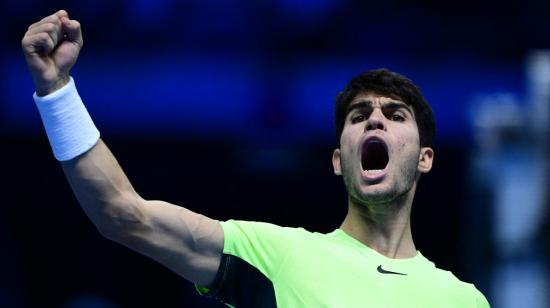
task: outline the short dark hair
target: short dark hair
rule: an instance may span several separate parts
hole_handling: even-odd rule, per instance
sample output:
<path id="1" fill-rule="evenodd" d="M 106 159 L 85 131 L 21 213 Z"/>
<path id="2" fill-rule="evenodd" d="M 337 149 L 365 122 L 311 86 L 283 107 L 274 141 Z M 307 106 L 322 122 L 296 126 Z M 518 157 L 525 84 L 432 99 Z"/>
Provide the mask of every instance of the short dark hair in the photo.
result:
<path id="1" fill-rule="evenodd" d="M 377 94 L 400 99 L 413 108 L 419 133 L 420 147 L 432 147 L 435 134 L 435 122 L 432 109 L 423 96 L 419 88 L 413 84 L 411 80 L 397 73 L 384 69 L 369 70 L 351 79 L 343 91 L 339 93 L 336 99 L 335 118 L 336 129 L 338 144 L 345 124 L 348 106 L 356 96 L 366 92 L 373 92 Z"/>

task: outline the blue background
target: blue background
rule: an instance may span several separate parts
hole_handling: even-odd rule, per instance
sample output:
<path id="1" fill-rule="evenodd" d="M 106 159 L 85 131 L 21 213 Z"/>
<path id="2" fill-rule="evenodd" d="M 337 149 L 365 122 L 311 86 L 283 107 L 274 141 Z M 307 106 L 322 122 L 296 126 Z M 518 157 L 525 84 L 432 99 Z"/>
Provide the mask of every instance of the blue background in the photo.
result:
<path id="1" fill-rule="evenodd" d="M 32 97 L 34 89 L 20 49 L 20 41 L 30 24 L 62 8 L 82 24 L 85 45 L 72 74 L 93 119 L 138 191 L 145 197 L 170 201 L 217 219 L 234 218 L 260 220 L 326 232 L 338 227 L 345 213 L 346 195 L 340 178 L 333 176 L 329 159 L 336 144 L 333 123 L 333 100 L 349 79 L 367 69 L 385 67 L 404 74 L 420 86 L 434 110 L 437 124 L 436 157 L 433 173 L 423 178 L 414 206 L 413 230 L 418 248 L 441 267 L 451 270 L 460 278 L 475 283 L 490 299 L 491 209 L 483 209 L 474 233 L 470 231 L 472 223 L 464 206 L 469 198 L 468 163 L 472 154 L 474 132 L 467 117 L 478 96 L 497 92 L 511 94 L 522 105 L 526 104 L 525 58 L 530 50 L 550 48 L 550 5 L 542 1 L 386 1 L 288 0 L 250 1 L 190 0 L 122 1 L 18 1 L 3 1 L 0 85 L 0 123 L 4 166 L 2 185 L 5 203 L 0 206 L 0 257 L 0 306 L 33 307 L 161 307 L 220 306 L 214 302 L 196 296 L 190 284 L 143 257 L 102 239 L 77 205 L 56 161 L 52 157 Z M 467 255 L 475 249 L 475 261 Z"/>

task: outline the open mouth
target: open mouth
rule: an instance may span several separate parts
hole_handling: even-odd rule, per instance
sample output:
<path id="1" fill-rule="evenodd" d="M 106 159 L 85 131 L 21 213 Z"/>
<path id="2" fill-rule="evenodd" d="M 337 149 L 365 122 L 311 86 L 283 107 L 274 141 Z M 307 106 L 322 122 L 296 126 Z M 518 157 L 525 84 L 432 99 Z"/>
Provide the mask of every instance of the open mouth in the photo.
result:
<path id="1" fill-rule="evenodd" d="M 362 155 L 361 159 L 362 169 L 371 173 L 378 172 L 382 172 L 386 167 L 389 161 L 389 158 L 386 144 L 380 139 L 376 138 L 372 138 L 364 142 L 362 150 Z"/>

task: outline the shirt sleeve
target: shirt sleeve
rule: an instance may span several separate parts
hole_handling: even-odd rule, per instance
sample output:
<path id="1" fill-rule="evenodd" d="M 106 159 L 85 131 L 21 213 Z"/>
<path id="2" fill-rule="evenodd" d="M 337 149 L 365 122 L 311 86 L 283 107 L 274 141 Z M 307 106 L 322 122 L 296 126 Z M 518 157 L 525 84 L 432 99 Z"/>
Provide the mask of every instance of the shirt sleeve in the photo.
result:
<path id="1" fill-rule="evenodd" d="M 490 305 L 487 299 L 486 298 L 480 291 L 476 289 L 477 294 L 476 295 L 476 307 L 479 308 L 490 308 Z"/>
<path id="2" fill-rule="evenodd" d="M 223 253 L 229 255 L 235 256 L 249 263 L 255 267 L 266 276 L 272 278 L 276 275 L 283 261 L 290 250 L 296 237 L 298 229 L 281 227 L 270 223 L 241 221 L 230 220 L 221 224 L 224 231 L 224 246 Z"/>
<path id="3" fill-rule="evenodd" d="M 214 283 L 208 288 L 197 286 L 197 290 L 200 294 L 215 298 L 230 306 L 237 307 L 276 307 L 275 295 L 273 282 L 291 250 L 300 229 L 281 227 L 273 224 L 257 222 L 229 220 L 221 223 L 224 234 L 224 244 L 222 260 Z"/>

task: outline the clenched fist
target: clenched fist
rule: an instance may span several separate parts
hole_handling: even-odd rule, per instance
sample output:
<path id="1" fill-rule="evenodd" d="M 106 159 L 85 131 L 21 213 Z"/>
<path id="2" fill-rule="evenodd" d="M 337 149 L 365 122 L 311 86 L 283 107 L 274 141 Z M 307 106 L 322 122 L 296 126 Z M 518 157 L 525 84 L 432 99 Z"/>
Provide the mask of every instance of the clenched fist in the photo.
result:
<path id="1" fill-rule="evenodd" d="M 54 14 L 46 17 L 39 21 L 29 26 L 28 30 L 22 40 L 22 46 L 28 67 L 32 75 L 35 84 L 37 95 L 43 96 L 53 92 L 68 83 L 69 79 L 69 72 L 76 61 L 83 42 L 80 25 L 78 21 L 69 19 L 68 12 L 61 10 Z"/>

